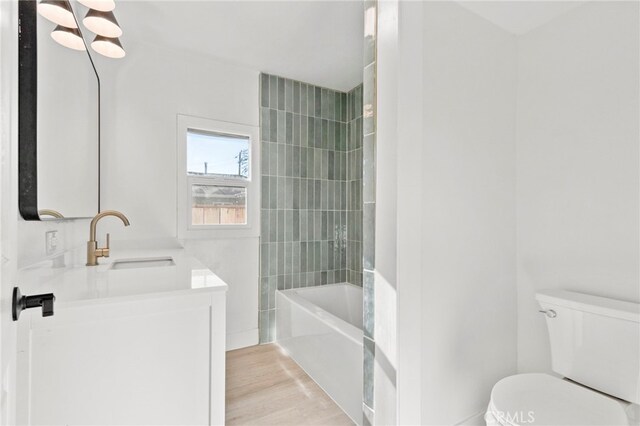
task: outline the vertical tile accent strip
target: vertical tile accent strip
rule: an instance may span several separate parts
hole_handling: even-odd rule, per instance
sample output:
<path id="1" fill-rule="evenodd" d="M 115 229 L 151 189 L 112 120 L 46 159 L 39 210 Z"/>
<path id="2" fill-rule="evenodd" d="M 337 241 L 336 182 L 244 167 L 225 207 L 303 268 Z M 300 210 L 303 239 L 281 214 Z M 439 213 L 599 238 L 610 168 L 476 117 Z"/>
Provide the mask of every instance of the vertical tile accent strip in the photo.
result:
<path id="1" fill-rule="evenodd" d="M 376 171 L 376 108 L 377 96 L 376 92 L 377 46 L 377 0 L 364 0 L 364 52 L 363 87 L 361 99 L 362 105 L 362 115 L 363 147 L 359 158 L 362 176 L 361 195 L 363 203 L 362 236 L 362 261 L 364 281 L 363 290 L 363 345 L 364 349 L 363 366 L 363 425 L 375 424 L 374 389 L 375 343 L 374 337 L 375 323 L 374 311 L 375 305 L 375 220 L 376 202 L 375 193 Z"/>
<path id="2" fill-rule="evenodd" d="M 347 198 L 347 281 L 352 284 L 362 286 L 363 266 L 362 262 L 363 248 L 362 232 L 363 228 L 363 145 L 362 96 L 363 86 L 359 85 L 347 93 L 347 132 L 346 145 Z"/>
<path id="3" fill-rule="evenodd" d="M 346 93 L 319 87 L 273 75 L 260 74 L 260 144 L 262 152 L 262 181 L 259 312 L 260 344 L 275 340 L 275 292 L 279 290 L 344 282 L 362 285 L 362 134 L 362 85 Z M 350 113 L 346 110 L 349 102 L 354 106 Z"/>
<path id="4" fill-rule="evenodd" d="M 363 343 L 363 365 L 364 369 L 363 374 L 364 383 L 363 390 L 363 402 L 365 406 L 372 407 L 374 406 L 374 380 L 373 382 L 374 372 L 375 346 L 374 341 L 364 336 Z"/>

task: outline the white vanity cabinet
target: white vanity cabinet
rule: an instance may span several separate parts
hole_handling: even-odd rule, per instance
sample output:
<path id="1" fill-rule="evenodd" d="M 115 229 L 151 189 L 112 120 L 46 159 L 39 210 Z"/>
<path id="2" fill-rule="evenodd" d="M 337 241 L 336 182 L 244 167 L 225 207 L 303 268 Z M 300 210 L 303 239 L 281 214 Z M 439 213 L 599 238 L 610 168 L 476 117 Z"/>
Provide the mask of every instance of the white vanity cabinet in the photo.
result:
<path id="1" fill-rule="evenodd" d="M 24 311 L 18 323 L 18 419 L 21 424 L 44 425 L 88 425 L 92 424 L 115 425 L 200 425 L 224 423 L 225 360 L 225 320 L 226 284 L 205 288 L 132 294 L 123 296 L 116 291 L 117 297 L 106 296 L 55 305 L 55 316 L 43 318 L 37 310 Z M 145 271 L 137 271 L 138 279 Z"/>

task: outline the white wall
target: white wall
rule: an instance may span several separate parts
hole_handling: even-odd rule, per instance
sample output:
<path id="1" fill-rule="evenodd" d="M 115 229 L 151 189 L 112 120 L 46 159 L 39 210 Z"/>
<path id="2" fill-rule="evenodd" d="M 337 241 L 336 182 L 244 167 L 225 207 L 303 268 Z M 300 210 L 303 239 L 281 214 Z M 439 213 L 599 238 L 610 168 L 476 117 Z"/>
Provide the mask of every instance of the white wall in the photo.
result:
<path id="1" fill-rule="evenodd" d="M 397 159 L 398 229 L 398 417 L 402 423 L 441 424 L 480 424 L 492 385 L 501 378 L 519 371 L 549 371 L 547 332 L 533 297 L 537 288 L 560 287 L 633 301 L 640 301 L 640 263 L 639 68 L 638 3 L 590 2 L 517 39 L 452 2 L 427 2 L 417 5 L 400 4 L 398 83 L 398 155 Z M 408 393 L 421 395 L 420 413 L 402 402 Z M 423 126 L 417 130 L 406 119 L 420 110 Z M 413 328 L 421 327 L 421 349 L 415 349 Z M 423 197 L 413 203 L 409 188 Z M 379 73 L 379 86 L 391 84 Z M 420 207 L 420 218 L 406 210 Z M 421 105 L 410 93 L 421 92 Z M 411 374 L 421 374 L 420 388 Z M 389 117 L 379 114 L 379 127 Z M 392 191 L 394 186 L 383 183 L 383 190 Z M 421 231 L 421 242 L 414 240 L 417 231 Z M 416 325 L 416 310 L 423 316 Z M 415 223 L 413 236 L 407 223 Z M 414 283 L 421 276 L 419 289 Z M 420 296 L 420 307 L 413 301 Z"/>
<path id="2" fill-rule="evenodd" d="M 523 372 L 548 370 L 550 365 L 547 329 L 534 298 L 535 291 L 545 288 L 563 288 L 636 302 L 640 302 L 639 201 L 639 113 L 638 102 L 639 84 L 639 14 L 637 2 L 593 2 L 580 7 L 521 37 L 519 41 L 517 200 L 518 212 L 517 235 L 518 313 L 518 369 Z"/>
<path id="3" fill-rule="evenodd" d="M 485 410 L 492 387 L 498 379 L 516 372 L 515 199 L 516 38 L 453 2 L 428 2 L 423 5 L 423 121 L 421 194 L 422 198 L 422 424 L 456 424 Z"/>
<path id="4" fill-rule="evenodd" d="M 397 65 L 398 5 L 396 1 L 378 2 L 376 68 L 377 76 L 376 115 L 385 118 L 377 121 L 376 134 L 376 167 L 375 242 L 374 327 L 375 354 L 374 363 L 374 424 L 387 425 L 397 423 L 397 283 L 398 263 L 397 250 L 398 196 L 397 190 L 398 174 L 397 149 Z M 365 78 L 365 91 L 368 86 Z"/>
<path id="5" fill-rule="evenodd" d="M 59 221 L 55 220 L 33 221 L 26 221 L 21 218 L 17 218 L 17 231 L 18 239 L 17 243 L 18 255 L 18 268 L 22 268 L 39 262 L 48 259 L 53 259 L 61 255 L 66 251 L 85 246 L 89 236 L 89 219 L 82 219 Z M 57 231 L 57 248 L 54 252 L 47 254 L 45 240 L 48 231 Z"/>
<path id="6" fill-rule="evenodd" d="M 386 279 L 381 281 L 397 291 L 397 357 L 392 365 L 397 368 L 397 418 L 400 424 L 467 424 L 471 421 L 480 424 L 492 387 L 498 379 L 516 372 L 515 191 L 516 38 L 452 2 L 398 3 L 396 17 L 389 3 L 380 9 L 398 20 L 397 31 L 384 31 L 389 22 L 379 22 L 379 54 L 396 60 L 394 66 L 381 64 L 378 74 L 379 114 L 377 204 L 397 203 L 397 207 L 377 210 L 376 245 L 376 269 Z M 376 394 L 376 420 L 378 424 L 379 398 Z M 384 102 L 396 103 L 396 112 Z M 396 237 L 397 247 L 386 242 Z M 376 293 L 376 311 L 381 297 Z"/>
<path id="7" fill-rule="evenodd" d="M 102 126 L 103 130 L 102 169 L 102 205 L 104 209 L 116 209 L 126 213 L 132 224 L 127 229 L 115 220 L 101 225 L 100 235 L 110 231 L 114 240 L 176 239 L 176 179 L 176 115 L 182 114 L 249 125 L 258 127 L 258 71 L 228 64 L 187 52 L 160 48 L 153 45 L 130 42 L 126 47 L 128 55 L 121 61 L 110 61 L 100 58 L 98 64 L 102 86 Z M 185 247 L 229 284 L 227 311 L 227 335 L 238 334 L 236 338 L 255 336 L 251 343 L 257 343 L 258 311 L 258 238 L 238 239 L 214 239 L 185 242 Z M 117 241 L 112 254 L 117 256 Z"/>
<path id="8" fill-rule="evenodd" d="M 422 153 L 423 143 L 415 143 L 424 140 L 423 117 L 423 99 L 415 93 L 423 93 L 423 2 L 397 2 L 398 32 L 395 41 L 397 45 L 397 121 L 398 130 L 397 141 L 397 162 L 403 166 L 399 168 L 402 185 L 397 186 L 397 213 L 398 217 L 397 232 L 397 306 L 397 423 L 401 425 L 412 425 L 421 424 L 422 355 L 422 343 L 421 338 L 423 258 L 422 249 L 422 197 L 416 197 L 422 190 Z M 387 117 L 379 116 L 379 125 L 383 125 Z M 379 79 L 379 85 L 388 84 L 385 79 Z"/>

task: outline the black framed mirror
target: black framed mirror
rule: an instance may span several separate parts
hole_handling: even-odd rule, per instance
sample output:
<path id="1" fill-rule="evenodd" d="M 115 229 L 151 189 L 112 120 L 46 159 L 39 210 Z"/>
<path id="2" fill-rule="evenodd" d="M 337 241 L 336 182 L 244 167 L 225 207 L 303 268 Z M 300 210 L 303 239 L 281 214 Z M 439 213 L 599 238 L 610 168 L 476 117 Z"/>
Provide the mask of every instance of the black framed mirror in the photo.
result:
<path id="1" fill-rule="evenodd" d="M 18 161 L 19 212 L 25 220 L 72 219 L 92 217 L 99 211 L 100 139 L 100 80 L 79 23 L 78 4 L 74 1 L 53 2 L 61 4 L 72 13 L 78 36 L 69 48 L 61 44 L 59 35 L 68 36 L 59 32 L 54 40 L 54 31 L 67 31 L 66 27 L 58 26 L 38 13 L 38 2 L 34 0 L 19 0 L 19 10 Z"/>

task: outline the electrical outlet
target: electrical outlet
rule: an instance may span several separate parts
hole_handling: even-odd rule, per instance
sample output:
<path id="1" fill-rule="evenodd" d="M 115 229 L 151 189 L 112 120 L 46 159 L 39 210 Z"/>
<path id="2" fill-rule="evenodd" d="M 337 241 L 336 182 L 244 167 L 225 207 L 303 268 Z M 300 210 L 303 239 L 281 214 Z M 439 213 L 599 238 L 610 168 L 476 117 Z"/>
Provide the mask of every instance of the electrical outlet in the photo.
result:
<path id="1" fill-rule="evenodd" d="M 50 255 L 54 253 L 58 250 L 58 230 L 53 230 L 45 233 L 45 245 L 46 255 Z"/>

